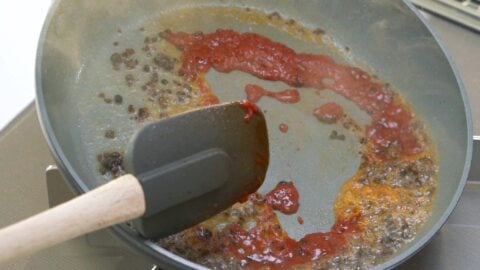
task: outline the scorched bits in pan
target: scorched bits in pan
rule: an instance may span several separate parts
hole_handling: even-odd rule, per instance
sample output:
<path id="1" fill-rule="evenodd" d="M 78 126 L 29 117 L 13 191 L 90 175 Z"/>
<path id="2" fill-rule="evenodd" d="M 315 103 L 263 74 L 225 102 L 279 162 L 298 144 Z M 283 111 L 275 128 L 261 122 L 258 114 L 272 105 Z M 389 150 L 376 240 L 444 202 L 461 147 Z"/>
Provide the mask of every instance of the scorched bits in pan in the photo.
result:
<path id="1" fill-rule="evenodd" d="M 299 240 L 292 239 L 282 228 L 276 214 L 294 214 L 300 206 L 299 194 L 292 181 L 280 182 L 275 189 L 265 195 L 253 194 L 245 201 L 192 228 L 158 241 L 161 246 L 190 260 L 216 269 L 275 269 L 298 268 L 333 269 L 364 269 L 383 262 L 405 244 L 412 240 L 430 215 L 436 187 L 436 159 L 423 125 L 405 101 L 386 84 L 359 68 L 337 62 L 331 56 L 299 52 L 259 34 L 250 32 L 238 32 L 231 29 L 220 29 L 210 32 L 180 32 L 173 29 L 145 39 L 143 48 L 137 50 L 129 49 L 112 55 L 111 61 L 113 70 L 127 72 L 126 81 L 128 85 L 146 93 L 148 114 L 133 118 L 140 122 L 149 117 L 163 117 L 195 107 L 218 103 L 218 99 L 205 80 L 206 73 L 211 69 L 224 74 L 234 71 L 247 73 L 264 80 L 284 82 L 291 88 L 276 92 L 251 83 L 245 86 L 245 98 L 253 102 L 272 97 L 286 106 L 300 101 L 305 91 L 329 89 L 349 100 L 371 117 L 371 122 L 364 127 L 360 126 L 347 115 L 340 104 L 319 100 L 319 106 L 311 111 L 310 117 L 318 119 L 318 125 L 340 124 L 357 134 L 362 145 L 361 164 L 356 173 L 344 183 L 333 206 L 336 221 L 330 231 L 307 234 Z M 258 22 L 273 21 L 279 26 L 282 22 L 287 30 L 293 27 L 303 33 L 321 36 L 323 31 L 307 29 L 290 20 L 283 20 L 277 12 L 269 15 L 249 9 L 203 7 L 202 15 L 217 12 L 236 14 L 235 19 L 243 18 L 241 12 L 259 17 Z M 102 167 L 118 164 L 108 156 L 101 156 Z M 130 73 L 138 64 L 145 80 L 141 80 Z M 134 56 L 138 52 L 145 54 L 146 63 L 139 63 Z M 341 141 L 346 137 L 336 131 L 329 138 Z M 303 225 L 303 218 L 299 217 L 299 223 Z"/>

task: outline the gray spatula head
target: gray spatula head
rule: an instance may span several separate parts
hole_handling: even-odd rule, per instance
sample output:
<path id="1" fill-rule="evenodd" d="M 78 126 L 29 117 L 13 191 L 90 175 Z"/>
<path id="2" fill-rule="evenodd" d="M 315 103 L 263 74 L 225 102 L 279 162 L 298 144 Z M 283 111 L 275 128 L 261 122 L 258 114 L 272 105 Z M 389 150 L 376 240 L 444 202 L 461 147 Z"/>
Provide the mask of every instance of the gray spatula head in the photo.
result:
<path id="1" fill-rule="evenodd" d="M 234 102 L 204 108 L 177 115 L 146 126 L 136 134 L 130 144 L 126 154 L 126 170 L 137 176 L 143 186 L 147 208 L 143 217 L 133 222 L 136 228 L 144 237 L 153 238 L 167 236 L 192 226 L 222 211 L 258 189 L 265 177 L 269 159 L 268 135 L 263 113 L 250 103 Z"/>

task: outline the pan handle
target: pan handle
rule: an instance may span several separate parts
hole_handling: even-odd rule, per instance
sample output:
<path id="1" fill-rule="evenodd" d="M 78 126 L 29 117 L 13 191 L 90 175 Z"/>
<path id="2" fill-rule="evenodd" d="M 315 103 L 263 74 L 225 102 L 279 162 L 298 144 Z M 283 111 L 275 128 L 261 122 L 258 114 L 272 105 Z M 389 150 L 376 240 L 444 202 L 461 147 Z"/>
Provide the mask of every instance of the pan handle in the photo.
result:
<path id="1" fill-rule="evenodd" d="M 0 266 L 12 259 L 30 254 L 35 252 L 81 235 L 142 216 L 145 211 L 145 201 L 142 187 L 137 179 L 132 175 L 125 175 L 91 191 L 55 207 L 0 230 Z"/>

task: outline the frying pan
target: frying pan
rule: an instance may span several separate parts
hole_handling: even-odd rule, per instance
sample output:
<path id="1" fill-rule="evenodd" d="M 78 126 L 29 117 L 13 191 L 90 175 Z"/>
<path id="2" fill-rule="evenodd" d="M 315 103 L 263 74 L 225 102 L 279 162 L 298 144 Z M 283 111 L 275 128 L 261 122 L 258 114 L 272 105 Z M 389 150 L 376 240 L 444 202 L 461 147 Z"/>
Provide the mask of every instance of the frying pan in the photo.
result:
<path id="1" fill-rule="evenodd" d="M 439 166 L 437 198 L 431 216 L 412 242 L 408 243 L 378 268 L 392 268 L 413 255 L 438 231 L 456 205 L 465 183 L 470 163 L 472 142 L 472 127 L 467 98 L 459 78 L 436 39 L 408 2 L 363 0 L 353 1 L 265 1 L 245 0 L 241 1 L 207 0 L 192 1 L 140 0 L 97 1 L 91 0 L 62 0 L 54 3 L 50 11 L 41 36 L 38 51 L 36 72 L 37 86 L 37 105 L 43 130 L 55 158 L 69 184 L 80 194 L 108 181 L 98 171 L 96 156 L 99 152 L 123 148 L 133 132 L 146 123 L 130 120 L 125 108 L 126 103 L 139 107 L 144 103 L 144 96 L 126 86 L 121 75 L 112 71 L 109 60 L 112 53 L 128 47 L 141 48 L 145 32 L 157 30 L 163 17 L 164 28 L 169 27 L 189 32 L 200 30 L 213 31 L 218 28 L 232 28 L 239 31 L 253 31 L 279 41 L 299 51 L 328 54 L 338 61 L 360 66 L 393 85 L 410 104 L 425 123 L 438 153 Z M 282 225 L 292 237 L 298 239 L 304 234 L 316 231 L 327 231 L 334 222 L 332 207 L 336 194 L 344 181 L 354 174 L 360 163 L 359 146 L 355 137 L 338 126 L 319 125 L 311 115 L 311 109 L 319 102 L 312 91 L 302 91 L 303 102 L 289 106 L 264 98 L 259 104 L 266 112 L 271 148 L 271 164 L 264 184 L 259 190 L 263 193 L 271 189 L 281 180 L 294 179 L 301 196 L 299 215 L 305 218 L 305 224 L 300 227 L 293 216 L 279 216 Z M 274 27 L 226 19 L 223 15 L 200 14 L 189 18 L 168 18 L 169 10 L 193 5 L 250 7 L 270 13 L 276 12 L 312 29 L 321 28 L 327 34 L 322 46 L 312 46 Z M 127 224 L 112 227 L 112 231 L 136 250 L 154 260 L 160 267 L 189 269 L 202 267 L 158 246 L 151 240 L 139 237 Z M 221 101 L 244 99 L 243 86 L 248 83 L 256 83 L 271 89 L 281 89 L 286 87 L 283 83 L 262 81 L 252 76 L 236 73 L 227 74 L 208 72 L 206 79 Z M 341 103 L 349 115 L 355 115 L 361 124 L 369 120 L 363 112 L 337 95 L 326 92 L 322 99 Z M 106 104 L 97 96 L 101 92 L 108 96 L 122 94 L 124 105 Z M 334 128 L 346 134 L 346 141 L 334 141 L 327 139 Z M 290 127 L 287 137 L 277 129 L 280 122 L 288 122 Z M 108 129 L 115 129 L 117 136 L 116 140 L 105 140 L 104 135 Z M 119 41 L 118 49 L 111 44 Z"/>

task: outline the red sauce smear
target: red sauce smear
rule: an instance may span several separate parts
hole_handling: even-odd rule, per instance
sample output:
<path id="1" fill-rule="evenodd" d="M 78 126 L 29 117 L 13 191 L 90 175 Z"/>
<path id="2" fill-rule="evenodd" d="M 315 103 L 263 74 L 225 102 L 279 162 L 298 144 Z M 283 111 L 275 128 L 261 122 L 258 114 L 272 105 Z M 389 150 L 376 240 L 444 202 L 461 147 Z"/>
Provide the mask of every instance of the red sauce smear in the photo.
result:
<path id="1" fill-rule="evenodd" d="M 301 225 L 305 224 L 304 223 L 304 221 L 303 217 L 299 216 L 297 218 L 297 222 Z"/>
<path id="2" fill-rule="evenodd" d="M 248 100 L 254 103 L 258 102 L 263 96 L 266 96 L 274 98 L 279 101 L 283 103 L 296 103 L 300 101 L 300 95 L 298 90 L 294 89 L 287 89 L 282 91 L 276 92 L 270 91 L 258 85 L 253 84 L 249 84 L 245 86 L 245 91 L 247 95 Z"/>
<path id="3" fill-rule="evenodd" d="M 268 269 L 288 269 L 293 266 L 305 264 L 318 259 L 321 257 L 333 255 L 347 244 L 347 238 L 349 234 L 360 232 L 357 216 L 347 220 L 339 220 L 334 224 L 329 232 L 308 234 L 298 241 L 291 238 L 277 225 L 271 223 L 267 220 L 272 217 L 274 213 L 267 213 L 263 218 L 263 222 L 249 231 L 246 230 L 237 224 L 232 224 L 226 227 L 225 231 L 225 237 L 221 242 L 227 238 L 227 251 L 240 261 L 240 264 L 248 269 L 263 269 L 263 267 L 268 267 Z"/>
<path id="4" fill-rule="evenodd" d="M 283 123 L 282 122 L 279 126 L 279 130 L 283 133 L 284 133 L 288 132 L 289 126 L 287 124 Z"/>
<path id="5" fill-rule="evenodd" d="M 411 126 L 413 117 L 412 113 L 399 102 L 395 102 L 394 96 L 385 84 L 374 81 L 368 73 L 358 68 L 336 63 L 330 56 L 295 52 L 293 49 L 255 33 L 240 33 L 227 29 L 220 29 L 214 32 L 206 34 L 201 32 L 191 34 L 182 32 L 174 33 L 167 30 L 164 34 L 165 38 L 183 52 L 181 73 L 188 79 L 193 80 L 200 74 L 206 73 L 211 67 L 220 72 L 242 71 L 263 79 L 284 82 L 293 87 L 309 87 L 320 89 L 329 88 L 355 103 L 372 117 L 372 122 L 366 129 L 367 137 L 372 145 L 372 149 L 376 158 L 389 159 L 388 150 L 392 148 L 402 155 L 413 155 L 422 151 L 422 147 L 413 133 Z"/>
<path id="6" fill-rule="evenodd" d="M 266 200 L 267 204 L 271 206 L 272 208 L 281 212 L 285 214 L 292 214 L 296 213 L 299 207 L 299 194 L 296 188 L 292 182 L 285 182 L 281 181 L 283 182 L 278 183 L 276 187 L 271 191 L 265 195 Z"/>
<path id="7" fill-rule="evenodd" d="M 336 123 L 343 115 L 343 108 L 339 105 L 333 102 L 329 102 L 324 104 L 317 108 L 315 108 L 313 114 L 316 116 L 318 120 L 325 123 L 330 124 Z"/>
<path id="8" fill-rule="evenodd" d="M 257 106 L 249 101 L 245 100 L 242 100 L 241 99 L 240 104 L 245 111 L 246 113 L 244 119 L 246 123 L 248 123 L 252 120 L 256 113 L 257 115 L 259 111 L 259 110 Z"/>

